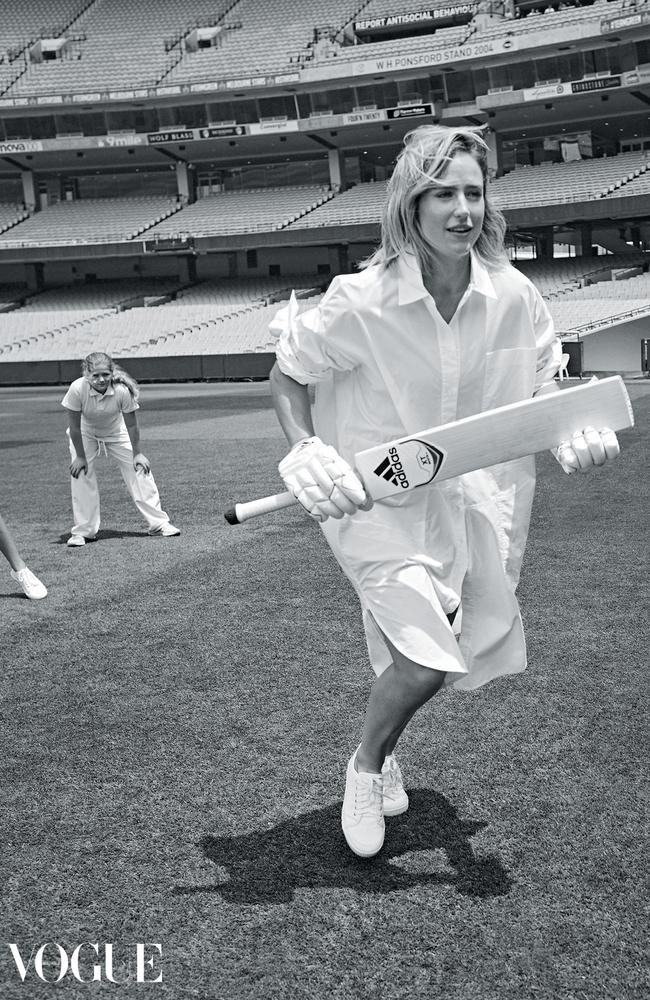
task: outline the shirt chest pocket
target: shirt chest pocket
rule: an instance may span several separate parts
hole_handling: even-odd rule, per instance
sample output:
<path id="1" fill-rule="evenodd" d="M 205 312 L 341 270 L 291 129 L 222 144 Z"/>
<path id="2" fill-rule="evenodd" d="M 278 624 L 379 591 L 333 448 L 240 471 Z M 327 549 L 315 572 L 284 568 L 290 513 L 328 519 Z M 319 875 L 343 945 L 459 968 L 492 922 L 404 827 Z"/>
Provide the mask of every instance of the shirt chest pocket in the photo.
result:
<path id="1" fill-rule="evenodd" d="M 536 348 L 522 348 L 497 349 L 486 354 L 483 400 L 483 409 L 498 407 L 532 397 L 535 387 L 537 356 Z"/>

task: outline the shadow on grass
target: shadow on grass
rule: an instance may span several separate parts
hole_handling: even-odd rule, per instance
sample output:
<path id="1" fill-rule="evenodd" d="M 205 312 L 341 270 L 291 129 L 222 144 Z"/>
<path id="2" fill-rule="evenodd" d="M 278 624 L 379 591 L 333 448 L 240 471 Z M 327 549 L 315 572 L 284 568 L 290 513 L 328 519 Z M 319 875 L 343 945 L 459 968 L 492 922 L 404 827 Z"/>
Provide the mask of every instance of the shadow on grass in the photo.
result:
<path id="1" fill-rule="evenodd" d="M 372 859 L 360 859 L 347 849 L 340 826 L 340 804 L 335 804 L 282 822 L 272 829 L 231 837 L 204 836 L 198 843 L 205 857 L 226 872 L 227 880 L 213 886 L 175 887 L 172 894 L 187 895 L 204 892 L 217 892 L 228 902 L 241 904 L 286 903 L 292 901 L 296 889 L 324 887 L 356 890 L 360 892 L 384 894 L 423 885 L 451 885 L 463 896 L 485 898 L 508 895 L 513 882 L 498 858 L 492 855 L 476 857 L 469 839 L 487 823 L 461 820 L 456 810 L 442 794 L 425 789 L 410 792 L 410 809 L 401 816 L 387 819 L 385 844 L 381 852 Z M 444 851 L 448 865 L 429 852 Z"/>
<path id="2" fill-rule="evenodd" d="M 107 529 L 101 529 L 95 538 L 86 540 L 86 544 L 94 544 L 97 542 L 107 541 L 112 539 L 131 538 L 146 538 L 150 537 L 147 530 L 138 531 L 134 531 Z M 70 537 L 70 532 L 68 531 L 58 536 L 57 544 L 62 544 L 67 545 L 68 538 Z"/>

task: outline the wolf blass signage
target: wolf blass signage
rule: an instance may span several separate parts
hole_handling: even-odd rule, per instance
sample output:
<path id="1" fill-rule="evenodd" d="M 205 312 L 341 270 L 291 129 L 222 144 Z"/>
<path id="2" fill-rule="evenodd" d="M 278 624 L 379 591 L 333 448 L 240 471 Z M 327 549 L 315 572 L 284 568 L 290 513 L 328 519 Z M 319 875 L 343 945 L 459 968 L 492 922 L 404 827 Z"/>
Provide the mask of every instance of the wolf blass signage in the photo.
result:
<path id="1" fill-rule="evenodd" d="M 160 943 L 141 942 L 125 944 L 110 943 L 82 942 L 73 947 L 54 941 L 48 941 L 37 944 L 7 942 L 4 946 L 3 964 L 8 963 L 14 970 L 16 979 L 24 984 L 59 983 L 65 980 L 75 980 L 81 983 L 106 982 L 121 985 L 136 983 L 159 983 L 163 981 L 162 962 L 162 947 Z"/>

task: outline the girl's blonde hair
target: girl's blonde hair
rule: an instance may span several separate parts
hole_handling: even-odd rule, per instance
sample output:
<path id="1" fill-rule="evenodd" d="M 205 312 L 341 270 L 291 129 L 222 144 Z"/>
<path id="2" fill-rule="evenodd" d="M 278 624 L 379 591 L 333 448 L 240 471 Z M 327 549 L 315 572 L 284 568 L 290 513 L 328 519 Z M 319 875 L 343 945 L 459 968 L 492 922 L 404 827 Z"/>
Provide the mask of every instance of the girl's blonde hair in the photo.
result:
<path id="1" fill-rule="evenodd" d="M 476 160 L 483 174 L 485 211 L 482 229 L 474 248 L 479 257 L 488 265 L 499 269 L 508 263 L 504 247 L 506 223 L 502 213 L 492 205 L 487 195 L 488 169 L 488 146 L 477 130 L 469 128 L 454 128 L 424 124 L 406 135 L 403 148 L 396 161 L 395 168 L 387 186 L 387 195 L 383 210 L 380 247 L 369 257 L 360 263 L 361 268 L 381 263 L 387 265 L 405 252 L 414 253 L 423 271 L 432 265 L 431 251 L 422 234 L 418 209 L 420 196 L 426 191 L 434 187 L 454 156 L 460 152 L 468 153 Z"/>
<path id="2" fill-rule="evenodd" d="M 137 382 L 127 372 L 117 365 L 109 355 L 103 352 L 93 352 L 85 357 L 82 362 L 82 371 L 84 375 L 88 373 L 92 367 L 104 367 L 111 372 L 113 382 L 124 385 L 128 390 L 135 402 L 137 402 L 139 397 L 139 388 Z"/>

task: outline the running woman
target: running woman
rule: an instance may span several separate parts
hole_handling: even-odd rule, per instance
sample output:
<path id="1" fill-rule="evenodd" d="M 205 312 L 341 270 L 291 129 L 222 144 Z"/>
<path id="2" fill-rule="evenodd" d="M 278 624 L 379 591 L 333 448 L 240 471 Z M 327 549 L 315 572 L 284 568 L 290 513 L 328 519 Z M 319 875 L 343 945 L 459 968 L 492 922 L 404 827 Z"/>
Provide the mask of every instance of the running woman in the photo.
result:
<path id="1" fill-rule="evenodd" d="M 554 379 L 562 354 L 549 312 L 534 285 L 508 262 L 504 249 L 505 220 L 487 198 L 487 146 L 477 130 L 426 125 L 409 133 L 388 186 L 379 247 L 357 273 L 335 277 L 319 306 L 300 315 L 294 298 L 270 326 L 279 337 L 271 383 L 277 415 L 292 449 L 278 467 L 286 486 L 318 522 L 333 552 L 360 598 L 371 664 L 377 676 L 371 688 L 360 744 L 348 762 L 342 814 L 343 833 L 352 852 L 368 858 L 381 850 L 385 834 L 384 818 L 407 810 L 408 798 L 393 750 L 413 714 L 444 686 L 473 690 L 499 676 L 521 672 L 526 666 L 525 640 L 515 592 L 527 534 L 535 481 L 534 458 L 512 461 L 374 503 L 373 508 L 350 464 L 357 450 L 557 389 Z M 612 430 L 586 428 L 556 451 L 565 472 L 590 468 L 618 455 L 618 442 Z M 307 390 L 316 385 L 313 413 Z"/>
<path id="2" fill-rule="evenodd" d="M 62 402 L 68 413 L 68 438 L 71 460 L 70 466 L 72 502 L 74 523 L 67 546 L 81 546 L 96 537 L 100 524 L 100 499 L 94 463 L 102 451 L 116 459 L 128 491 L 148 525 L 150 535 L 177 536 L 180 532 L 161 508 L 160 496 L 147 458 L 140 450 L 140 438 L 137 417 L 139 390 L 136 381 L 116 364 L 108 354 L 94 351 L 82 361 L 82 376 L 72 382 Z"/>
<path id="3" fill-rule="evenodd" d="M 11 567 L 10 576 L 18 582 L 26 596 L 33 600 L 44 599 L 47 595 L 47 590 L 44 585 L 27 566 L 18 549 L 14 539 L 5 521 L 0 514 L 0 551 L 9 563 Z"/>

